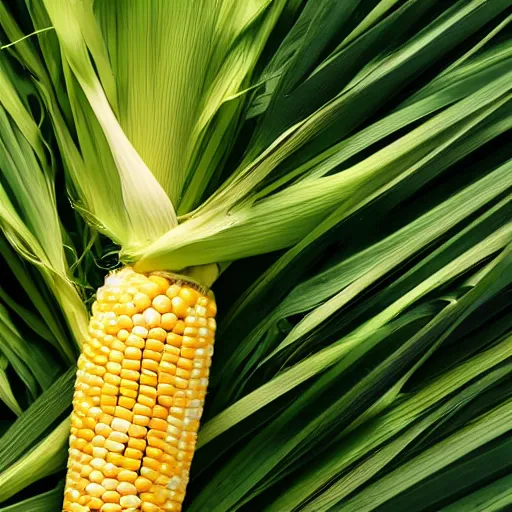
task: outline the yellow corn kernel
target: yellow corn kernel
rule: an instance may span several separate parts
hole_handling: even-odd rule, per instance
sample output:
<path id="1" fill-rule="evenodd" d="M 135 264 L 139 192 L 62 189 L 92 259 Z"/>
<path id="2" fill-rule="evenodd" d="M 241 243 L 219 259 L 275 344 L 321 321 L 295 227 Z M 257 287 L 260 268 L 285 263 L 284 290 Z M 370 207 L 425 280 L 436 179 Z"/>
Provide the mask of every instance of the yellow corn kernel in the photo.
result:
<path id="1" fill-rule="evenodd" d="M 175 379 L 176 370 L 176 366 L 174 365 L 170 365 L 169 367 L 164 370 L 161 371 L 158 377 L 158 382 L 161 384 L 169 384 L 174 385 Z"/>
<path id="2" fill-rule="evenodd" d="M 85 490 L 90 496 L 95 497 L 100 497 L 105 491 L 105 490 L 100 484 L 93 482 L 88 485 Z"/>
<path id="3" fill-rule="evenodd" d="M 161 508 L 157 505 L 156 504 L 149 501 L 145 501 L 142 505 L 141 510 L 143 512 L 160 512 Z"/>
<path id="4" fill-rule="evenodd" d="M 102 392 L 103 394 L 108 395 L 117 396 L 119 393 L 119 387 L 112 384 L 106 383 L 103 385 Z"/>
<path id="5" fill-rule="evenodd" d="M 188 381 L 185 379 L 181 377 L 176 376 L 175 381 L 175 387 L 179 389 L 187 389 L 189 385 Z"/>
<path id="6" fill-rule="evenodd" d="M 103 466 L 102 471 L 105 477 L 110 478 L 115 478 L 119 472 L 119 468 L 115 466 L 115 465 L 111 463 L 108 463 Z"/>
<path id="7" fill-rule="evenodd" d="M 89 474 L 88 479 L 89 481 L 95 483 L 100 483 L 102 482 L 104 478 L 102 472 L 96 469 L 95 469 Z"/>
<path id="8" fill-rule="evenodd" d="M 111 452 L 117 453 L 121 453 L 123 452 L 125 447 L 122 443 L 108 439 L 105 442 L 104 447 Z"/>
<path id="9" fill-rule="evenodd" d="M 135 438 L 131 437 L 128 442 L 128 447 L 135 450 L 142 452 L 146 449 L 146 440 L 141 438 Z"/>
<path id="10" fill-rule="evenodd" d="M 152 447 L 158 448 L 164 451 L 169 449 L 168 443 L 162 439 L 155 437 L 150 437 L 152 438 L 148 438 L 148 445 Z"/>
<path id="11" fill-rule="evenodd" d="M 100 510 L 100 512 L 122 512 L 123 508 L 117 503 L 106 503 L 104 504 L 103 504 Z"/>
<path id="12" fill-rule="evenodd" d="M 198 335 L 198 330 L 196 327 L 186 326 L 184 330 L 184 336 L 197 337 Z M 188 323 L 186 319 L 186 324 Z"/>
<path id="13" fill-rule="evenodd" d="M 126 347 L 135 347 L 140 349 L 144 348 L 145 343 L 143 338 L 137 335 L 132 333 L 128 337 L 125 342 Z"/>
<path id="14" fill-rule="evenodd" d="M 92 440 L 91 443 L 96 447 L 103 447 L 104 443 L 106 439 L 105 437 L 100 435 L 96 435 Z"/>
<path id="15" fill-rule="evenodd" d="M 134 325 L 134 326 L 145 327 L 145 320 L 142 314 L 138 313 L 134 315 L 133 314 L 132 321 Z"/>
<path id="16" fill-rule="evenodd" d="M 149 349 L 145 349 L 143 355 L 144 359 L 149 359 L 154 361 L 157 363 L 161 361 L 162 356 L 161 352 L 155 351 Z"/>
<path id="17" fill-rule="evenodd" d="M 156 386 L 158 382 L 158 377 L 156 373 L 149 370 L 142 370 L 141 375 L 140 383 L 145 385 L 152 386 Z"/>
<path id="18" fill-rule="evenodd" d="M 80 475 L 82 477 L 87 478 L 93 470 L 92 466 L 88 465 L 84 465 L 81 470 Z"/>
<path id="19" fill-rule="evenodd" d="M 200 297 L 200 293 L 196 290 L 190 287 L 186 286 L 183 286 L 178 295 L 181 298 L 190 306 L 195 305 L 197 301 Z"/>
<path id="20" fill-rule="evenodd" d="M 126 304 L 125 307 L 125 314 L 128 316 L 132 317 L 132 319 L 137 312 L 137 308 L 133 302 L 133 298 L 132 297 L 132 301 Z"/>
<path id="21" fill-rule="evenodd" d="M 143 405 L 152 409 L 156 403 L 156 398 L 154 397 L 147 396 L 142 394 L 138 394 L 137 400 L 138 404 Z"/>
<path id="22" fill-rule="evenodd" d="M 120 335 L 121 331 L 118 334 L 118 339 L 114 339 L 111 344 L 110 349 L 111 347 L 111 351 L 117 351 L 123 353 L 124 351 L 125 345 L 121 339 Z"/>
<path id="23" fill-rule="evenodd" d="M 173 313 L 165 313 L 163 314 L 162 315 L 160 327 L 166 331 L 168 331 L 172 330 L 176 323 L 178 319 L 176 315 Z"/>
<path id="24" fill-rule="evenodd" d="M 134 370 L 122 369 L 120 373 L 122 379 L 124 379 L 131 380 L 136 382 L 138 381 L 140 377 L 140 373 L 139 372 Z"/>
<path id="25" fill-rule="evenodd" d="M 165 295 L 158 295 L 153 299 L 152 304 L 153 308 L 158 312 L 162 314 L 171 312 L 172 306 L 171 299 Z"/>
<path id="26" fill-rule="evenodd" d="M 161 323 L 161 315 L 156 309 L 152 308 L 149 308 L 145 310 L 143 314 L 146 325 L 148 329 L 157 328 L 155 327 L 160 327 Z"/>
<path id="27" fill-rule="evenodd" d="M 140 470 L 140 475 L 154 482 L 158 476 L 158 472 L 153 469 L 145 466 L 142 466 Z"/>
<path id="28" fill-rule="evenodd" d="M 110 434 L 108 439 L 119 443 L 127 443 L 129 438 L 129 436 L 125 433 L 117 431 L 114 431 Z"/>
<path id="29" fill-rule="evenodd" d="M 150 371 L 157 372 L 159 367 L 159 364 L 155 361 L 154 360 L 146 358 L 142 360 L 142 369 L 148 370 Z"/>
<path id="30" fill-rule="evenodd" d="M 217 311 L 217 307 L 215 301 L 210 301 L 208 304 L 207 309 L 206 316 L 212 318 L 216 316 Z"/>
<path id="31" fill-rule="evenodd" d="M 119 453 L 112 452 L 107 454 L 107 463 L 110 463 L 114 465 L 114 466 L 121 467 L 122 465 L 123 460 L 123 456 Z"/>
<path id="32" fill-rule="evenodd" d="M 93 497 L 88 503 L 88 509 L 93 510 L 99 510 L 101 506 L 102 508 L 103 503 L 100 498 L 96 497 Z"/>
<path id="33" fill-rule="evenodd" d="M 179 296 L 178 296 L 171 299 L 172 308 L 172 312 L 179 318 L 183 318 L 186 316 L 189 306 L 185 300 Z"/>
<path id="34" fill-rule="evenodd" d="M 118 485 L 118 483 L 117 479 L 109 478 L 104 478 L 101 484 L 107 491 L 116 489 Z"/>
<path id="35" fill-rule="evenodd" d="M 165 383 L 159 383 L 156 392 L 159 397 L 162 396 L 167 396 L 172 397 L 175 391 L 175 387 L 173 385 Z"/>
<path id="36" fill-rule="evenodd" d="M 193 361 L 184 357 L 180 357 L 177 362 L 176 365 L 180 368 L 182 368 L 188 370 L 192 370 L 193 366 Z"/>
<path id="37" fill-rule="evenodd" d="M 123 370 L 129 370 L 139 372 L 141 368 L 141 361 L 139 360 L 128 359 L 124 359 L 122 363 L 122 366 Z"/>
<path id="38" fill-rule="evenodd" d="M 144 438 L 147 434 L 147 430 L 145 427 L 140 425 L 134 421 L 135 422 L 131 425 L 128 431 L 128 435 L 132 438 Z M 133 419 L 134 420 L 135 420 L 135 414 Z M 148 419 L 148 425 L 149 423 L 149 417 Z"/>
<path id="39" fill-rule="evenodd" d="M 109 490 L 105 492 L 104 493 L 101 497 L 104 503 L 119 503 L 119 501 L 121 497 L 119 493 L 115 491 L 111 490 Z"/>
<path id="40" fill-rule="evenodd" d="M 99 421 L 96 425 L 95 429 L 95 433 L 99 435 L 101 435 L 106 438 L 110 433 L 112 430 L 110 426 L 104 423 L 100 422 Z"/>
<path id="41" fill-rule="evenodd" d="M 159 461 L 150 457 L 144 457 L 142 461 L 143 467 L 149 468 L 154 470 L 155 472 L 159 472 L 160 463 Z"/>
<path id="42" fill-rule="evenodd" d="M 137 490 L 136 486 L 132 483 L 126 482 L 120 482 L 117 486 L 116 490 L 121 496 L 130 495 L 135 495 L 137 494 Z"/>
<path id="43" fill-rule="evenodd" d="M 92 386 L 94 387 L 90 387 L 84 391 L 87 396 L 97 396 L 101 395 L 102 388 L 100 387 Z"/>
<path id="44" fill-rule="evenodd" d="M 172 406 L 173 401 L 172 396 L 159 395 L 157 399 L 159 405 L 161 405 L 168 408 Z"/>
<path id="45" fill-rule="evenodd" d="M 149 423 L 150 419 L 148 416 L 140 414 L 134 414 L 133 419 L 133 423 L 136 425 L 143 426 L 147 426 Z"/>
<path id="46" fill-rule="evenodd" d="M 170 285 L 169 281 L 165 277 L 157 275 L 151 275 L 150 277 L 149 275 L 149 280 L 157 285 L 159 293 L 165 293 Z"/>
<path id="47" fill-rule="evenodd" d="M 121 366 L 118 362 L 109 361 L 106 366 L 107 371 L 110 373 L 115 375 L 119 375 L 121 371 L 122 367 Z"/>
<path id="48" fill-rule="evenodd" d="M 104 411 L 106 406 L 114 407 L 117 403 L 117 397 L 112 395 L 102 394 L 100 402 L 102 408 Z"/>
<path id="49" fill-rule="evenodd" d="M 144 395 L 152 397 L 156 397 L 157 393 L 156 389 L 154 387 L 145 385 L 140 385 L 139 389 L 139 393 Z"/>
<path id="50" fill-rule="evenodd" d="M 160 467 L 159 472 L 164 475 L 169 476 L 174 476 L 176 471 L 176 467 L 173 465 L 167 463 L 163 463 Z"/>
<path id="51" fill-rule="evenodd" d="M 118 406 L 120 406 L 122 410 L 123 409 L 128 411 L 131 410 L 136 402 L 135 398 L 128 397 L 124 396 L 120 396 L 118 399 Z M 130 420 L 127 416 L 123 416 L 123 418 Z M 116 415 L 119 415 L 118 414 L 116 411 Z M 117 407 L 116 410 L 117 411 Z"/>
<path id="52" fill-rule="evenodd" d="M 147 295 L 151 299 L 155 298 L 160 292 L 160 288 L 159 284 L 158 284 L 153 281 L 148 279 L 146 282 L 139 287 L 140 292 L 141 292 Z"/>
<path id="53" fill-rule="evenodd" d="M 119 341 L 118 343 L 121 342 L 125 342 L 129 336 L 130 334 L 130 332 L 129 331 L 125 329 L 121 329 L 117 334 L 117 337 Z"/>
<path id="54" fill-rule="evenodd" d="M 125 314 L 119 316 L 118 321 L 118 325 L 119 325 L 121 329 L 132 329 L 133 325 L 133 322 L 131 317 Z"/>
<path id="55" fill-rule="evenodd" d="M 146 453 L 147 457 L 160 461 L 164 452 L 160 449 L 155 447 L 150 446 L 146 448 Z"/>
<path id="56" fill-rule="evenodd" d="M 136 347 L 129 346 L 125 348 L 124 356 L 125 358 L 130 359 L 140 360 L 142 357 L 142 353 L 140 349 Z"/>
<path id="57" fill-rule="evenodd" d="M 150 338 L 146 340 L 145 351 L 148 350 L 155 352 L 162 352 L 164 348 L 164 344 L 162 341 L 152 338 Z"/>
<path id="58" fill-rule="evenodd" d="M 95 434 L 93 430 L 89 429 L 79 429 L 77 433 L 77 437 L 79 437 L 89 442 L 90 441 L 94 438 Z"/>
<path id="59" fill-rule="evenodd" d="M 143 311 L 150 307 L 151 303 L 151 300 L 147 294 L 141 292 L 137 292 L 133 298 L 133 303 L 137 309 L 137 311 Z"/>
<path id="60" fill-rule="evenodd" d="M 123 468 L 134 472 L 138 471 L 141 465 L 141 461 L 136 459 L 133 459 L 125 457 L 124 461 L 123 462 Z"/>
<path id="61" fill-rule="evenodd" d="M 148 338 L 146 342 L 146 346 L 149 340 L 164 342 L 165 342 L 167 335 L 167 330 L 161 327 L 154 327 L 156 328 L 151 328 L 148 333 Z"/>
<path id="62" fill-rule="evenodd" d="M 120 482 L 125 482 L 134 483 L 138 477 L 138 475 L 135 471 L 126 469 L 122 469 L 119 473 L 117 477 Z"/>
<path id="63" fill-rule="evenodd" d="M 153 408 L 152 415 L 153 419 L 162 419 L 166 420 L 166 419 L 168 415 L 168 409 L 164 407 L 159 405 L 155 405 Z"/>
<path id="64" fill-rule="evenodd" d="M 147 478 L 143 477 L 138 477 L 134 483 L 134 484 L 136 488 L 139 493 L 146 492 L 150 490 L 153 484 L 153 482 Z"/>
<path id="65" fill-rule="evenodd" d="M 177 296 L 178 296 L 179 293 L 182 287 L 177 284 L 171 284 L 167 290 L 166 291 L 166 295 L 171 299 Z"/>
<path id="66" fill-rule="evenodd" d="M 127 449 L 126 447 L 124 454 L 126 458 L 130 459 L 141 460 L 143 456 L 143 452 L 139 450 L 137 450 L 133 448 L 128 447 Z"/>
<path id="67" fill-rule="evenodd" d="M 167 421 L 163 419 L 153 417 L 150 421 L 149 426 L 150 429 L 160 430 L 166 432 L 167 428 Z"/>
<path id="68" fill-rule="evenodd" d="M 151 439 L 154 438 L 164 439 L 166 437 L 166 433 L 162 431 L 154 429 L 150 429 L 148 432 L 147 438 L 148 444 Z"/>
<path id="69" fill-rule="evenodd" d="M 122 388 L 131 390 L 136 391 L 138 390 L 138 382 L 133 380 L 127 379 L 123 379 L 123 377 L 120 381 L 120 387 Z"/>
<path id="70" fill-rule="evenodd" d="M 175 325 L 172 331 L 174 333 L 181 335 L 183 335 L 185 327 L 185 323 L 181 320 L 178 320 Z"/>
<path id="71" fill-rule="evenodd" d="M 89 417 L 86 417 L 82 419 L 82 427 L 86 429 L 90 429 L 91 430 L 95 428 L 96 422 L 93 418 Z"/>
<path id="72" fill-rule="evenodd" d="M 109 373 L 106 373 L 104 376 L 104 381 L 107 385 L 108 384 L 116 386 L 119 386 L 121 379 L 118 375 L 114 375 Z"/>
<path id="73" fill-rule="evenodd" d="M 182 368 L 177 368 L 176 371 L 176 377 L 177 377 L 186 381 L 192 380 L 191 379 L 191 374 L 190 370 L 186 370 Z"/>
<path id="74" fill-rule="evenodd" d="M 158 486 L 154 491 L 154 499 L 155 503 L 161 506 L 165 504 L 168 500 L 170 491 L 167 488 L 167 486 Z"/>
<path id="75" fill-rule="evenodd" d="M 152 410 L 150 407 L 138 403 L 134 405 L 133 411 L 134 415 L 140 415 L 148 417 L 148 420 L 151 416 Z"/>

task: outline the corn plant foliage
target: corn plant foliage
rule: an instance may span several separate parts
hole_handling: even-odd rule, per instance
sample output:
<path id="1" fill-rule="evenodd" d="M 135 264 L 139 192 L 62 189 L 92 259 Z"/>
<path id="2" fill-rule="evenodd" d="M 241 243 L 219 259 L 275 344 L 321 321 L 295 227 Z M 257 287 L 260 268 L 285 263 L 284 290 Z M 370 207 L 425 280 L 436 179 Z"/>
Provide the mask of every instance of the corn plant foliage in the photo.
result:
<path id="1" fill-rule="evenodd" d="M 122 2 L 101 0 L 28 0 L 14 4 L 0 1 L 0 268 L 0 511 L 56 512 L 61 502 L 74 368 L 94 291 L 108 271 L 127 261 L 143 271 L 218 263 L 224 271 L 213 287 L 221 312 L 214 364 L 185 511 L 236 511 L 500 511 L 512 506 L 512 443 L 512 151 L 509 142 L 512 125 L 512 50 L 510 1 L 462 0 L 451 2 L 420 0 L 256 0 L 249 2 L 226 0 Z"/>

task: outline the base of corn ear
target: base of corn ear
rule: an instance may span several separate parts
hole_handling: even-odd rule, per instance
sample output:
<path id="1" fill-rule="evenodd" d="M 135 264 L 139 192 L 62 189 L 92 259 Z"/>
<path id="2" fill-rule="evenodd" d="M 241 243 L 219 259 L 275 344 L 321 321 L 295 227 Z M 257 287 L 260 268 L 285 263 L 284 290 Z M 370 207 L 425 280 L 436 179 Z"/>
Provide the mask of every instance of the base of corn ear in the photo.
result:
<path id="1" fill-rule="evenodd" d="M 104 512 L 139 511 L 143 512 L 180 511 L 186 490 L 208 383 L 216 324 L 216 306 L 213 295 L 200 287 L 177 276 L 165 273 L 141 274 L 127 267 L 108 276 L 93 305 L 88 335 L 79 359 L 73 404 L 68 467 L 63 508 L 65 512 Z"/>

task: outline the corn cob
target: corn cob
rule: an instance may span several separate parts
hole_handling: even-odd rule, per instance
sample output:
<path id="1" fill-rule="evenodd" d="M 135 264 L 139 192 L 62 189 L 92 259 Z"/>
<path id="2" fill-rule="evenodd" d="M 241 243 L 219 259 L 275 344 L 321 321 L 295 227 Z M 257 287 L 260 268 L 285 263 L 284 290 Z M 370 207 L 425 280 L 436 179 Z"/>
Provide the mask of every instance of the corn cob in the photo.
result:
<path id="1" fill-rule="evenodd" d="M 139 511 L 143 512 L 180 511 L 184 497 L 205 397 L 213 347 L 216 307 L 214 300 L 196 286 L 169 275 L 158 274 L 142 275 L 127 267 L 108 276 L 93 305 L 88 336 L 79 359 L 72 412 L 68 467 L 63 509 L 67 512 L 99 511 L 104 512 Z"/>

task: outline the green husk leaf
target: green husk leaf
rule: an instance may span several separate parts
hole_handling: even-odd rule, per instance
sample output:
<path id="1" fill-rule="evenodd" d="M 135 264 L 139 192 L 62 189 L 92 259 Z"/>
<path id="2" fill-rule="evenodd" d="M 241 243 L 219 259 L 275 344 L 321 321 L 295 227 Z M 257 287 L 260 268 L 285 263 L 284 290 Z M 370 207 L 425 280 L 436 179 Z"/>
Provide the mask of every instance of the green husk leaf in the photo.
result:
<path id="1" fill-rule="evenodd" d="M 474 384 L 473 390 L 490 385 L 507 376 L 510 371 L 510 365 L 499 366 L 510 357 L 510 336 L 496 346 L 460 364 L 427 384 L 417 392 L 406 395 L 380 417 L 352 432 L 347 437 L 347 431 L 341 433 L 336 436 L 334 449 L 324 455 L 303 472 L 272 506 L 275 510 L 281 507 L 292 507 L 303 502 L 328 484 L 338 475 L 356 461 L 362 460 L 380 446 L 384 445 L 396 435 L 414 425 L 416 420 L 435 407 L 439 407 L 448 396 L 462 389 L 478 377 L 485 376 Z M 342 484 L 337 481 L 326 493 L 326 501 L 329 494 L 335 495 L 337 487 Z M 499 367 L 486 376 L 486 372 L 493 367 Z M 455 403 L 463 393 L 454 399 Z M 436 415 L 435 409 L 431 417 Z"/>
<path id="2" fill-rule="evenodd" d="M 393 472 L 368 487 L 351 500 L 344 504 L 344 508 L 348 511 L 369 511 L 374 510 L 388 499 L 418 482 L 452 463 L 467 454 L 509 431 L 512 417 L 512 400 L 508 400 L 450 437 L 434 446 Z M 382 493 L 384 486 L 386 490 Z"/>
<path id="3" fill-rule="evenodd" d="M 255 203 L 243 202 L 226 210 L 217 206 L 215 201 L 208 207 L 166 234 L 140 253 L 126 251 L 127 259 L 136 259 L 136 269 L 147 271 L 157 267 L 179 269 L 190 264 L 198 265 L 231 260 L 237 257 L 245 257 L 290 246 L 302 238 L 338 207 L 347 215 L 380 195 L 414 172 L 421 172 L 422 167 L 474 126 L 501 107 L 510 105 L 509 91 L 512 74 L 507 74 L 439 114 L 411 132 L 358 164 L 338 174 L 300 182 L 290 186 L 285 190 Z M 238 177 L 238 184 L 244 188 L 251 182 L 256 185 L 247 173 L 243 181 Z M 230 191 L 233 197 L 241 199 L 235 183 Z M 481 118 L 476 112 L 488 104 L 490 110 L 480 112 Z M 270 169 L 269 163 L 263 161 L 261 170 Z M 500 98 L 492 107 L 490 98 Z M 455 134 L 447 128 L 456 125 Z M 465 118 L 467 124 L 455 125 Z M 217 197 L 217 204 L 225 192 Z M 472 111 L 476 118 L 468 117 Z"/>
<path id="4" fill-rule="evenodd" d="M 0 512 L 54 512 L 60 508 L 62 504 L 62 497 L 63 487 L 60 486 L 52 490 L 5 507 L 0 508 Z"/>
<path id="5" fill-rule="evenodd" d="M 444 512 L 496 512 L 504 510 L 512 503 L 512 474 L 497 480 L 450 505 L 441 509 Z"/>
<path id="6" fill-rule="evenodd" d="M 121 183 L 124 206 L 127 212 L 130 225 L 123 233 L 116 233 L 117 238 L 128 246 L 136 246 L 154 238 L 176 225 L 177 221 L 171 201 L 133 146 L 121 128 L 102 86 L 95 72 L 88 53 L 92 43 L 88 38 L 94 38 L 94 48 L 101 48 L 102 43 L 96 40 L 100 33 L 98 29 L 88 27 L 91 20 L 90 10 L 93 5 L 87 1 L 72 5 L 64 0 L 45 0 L 44 4 L 57 33 L 65 57 L 81 87 L 104 133 L 114 160 Z M 102 194 L 102 202 L 110 201 L 109 190 L 104 190 Z M 104 67 L 106 63 L 102 57 L 101 61 Z M 94 179 L 90 174 L 87 179 Z M 84 38 L 83 33 L 89 36 Z M 91 213 L 97 216 L 96 211 Z"/>
<path id="7" fill-rule="evenodd" d="M 75 367 L 72 367 L 55 381 L 52 386 L 37 398 L 32 404 L 11 426 L 0 438 L 0 473 L 4 472 L 34 446 L 47 433 L 51 427 L 70 407 L 75 377 Z"/>
<path id="8" fill-rule="evenodd" d="M 35 447 L 25 455 L 0 474 L 0 501 L 1 503 L 32 483 L 44 477 L 55 473 L 63 469 L 66 465 L 68 440 L 70 425 L 70 419 L 66 418 L 57 428 Z"/>
<path id="9" fill-rule="evenodd" d="M 6 370 L 9 364 L 8 359 L 4 355 L 0 353 L 0 400 L 17 416 L 21 415 L 23 411 L 20 406 L 14 395 L 7 375 Z"/>

